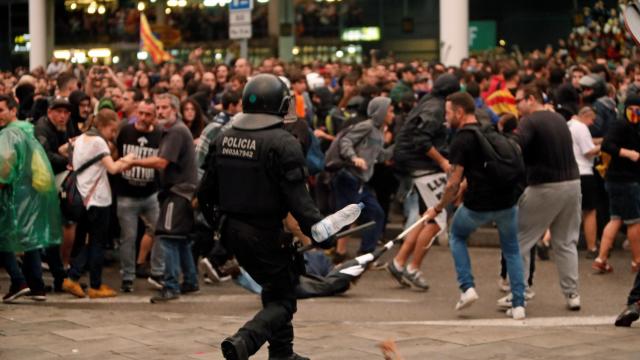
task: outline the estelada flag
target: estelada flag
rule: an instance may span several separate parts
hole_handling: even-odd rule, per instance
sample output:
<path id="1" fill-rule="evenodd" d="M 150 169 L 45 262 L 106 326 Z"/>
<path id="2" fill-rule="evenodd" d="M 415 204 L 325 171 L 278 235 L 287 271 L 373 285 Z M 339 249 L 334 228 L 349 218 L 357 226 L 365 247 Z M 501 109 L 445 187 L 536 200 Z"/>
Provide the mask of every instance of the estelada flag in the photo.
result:
<path id="1" fill-rule="evenodd" d="M 154 63 L 158 64 L 162 62 L 171 60 L 172 56 L 164 50 L 163 44 L 152 32 L 145 14 L 141 13 L 140 16 L 140 46 L 142 51 L 148 52 L 152 59 Z"/>

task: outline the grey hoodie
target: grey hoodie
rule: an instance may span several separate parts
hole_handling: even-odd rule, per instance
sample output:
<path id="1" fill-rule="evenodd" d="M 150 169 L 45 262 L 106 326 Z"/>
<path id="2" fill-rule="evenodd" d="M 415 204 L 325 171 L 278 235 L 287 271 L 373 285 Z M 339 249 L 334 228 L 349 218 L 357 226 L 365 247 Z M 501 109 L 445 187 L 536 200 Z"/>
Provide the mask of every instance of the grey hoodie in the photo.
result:
<path id="1" fill-rule="evenodd" d="M 376 162 L 389 160 L 392 156 L 393 152 L 393 146 L 384 149 L 384 137 L 381 129 L 385 119 L 388 109 L 391 104 L 391 99 L 384 97 L 376 97 L 369 102 L 367 112 L 369 120 L 364 121 L 357 124 L 341 139 L 340 146 L 340 155 L 345 159 L 351 159 L 355 157 L 363 158 L 367 164 L 367 170 L 361 170 L 352 165 L 347 168 L 349 172 L 364 182 L 368 182 L 373 175 L 374 166 Z"/>

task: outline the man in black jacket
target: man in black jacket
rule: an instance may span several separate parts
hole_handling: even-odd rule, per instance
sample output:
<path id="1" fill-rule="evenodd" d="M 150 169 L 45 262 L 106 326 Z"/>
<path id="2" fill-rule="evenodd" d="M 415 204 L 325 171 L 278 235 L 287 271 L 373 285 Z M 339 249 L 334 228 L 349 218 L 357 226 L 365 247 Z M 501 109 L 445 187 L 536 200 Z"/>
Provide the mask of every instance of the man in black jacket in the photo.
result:
<path id="1" fill-rule="evenodd" d="M 438 197 L 442 192 L 446 183 L 446 173 L 449 169 L 449 163 L 447 159 L 447 143 L 448 131 L 445 125 L 445 97 L 460 90 L 459 82 L 456 77 L 450 74 L 444 74 L 436 79 L 432 93 L 422 98 L 408 115 L 405 123 L 397 136 L 394 157 L 397 170 L 403 174 L 405 187 L 408 191 L 408 195 L 405 199 L 405 212 L 408 226 L 418 220 L 419 214 L 436 205 Z M 387 269 L 394 279 L 404 286 L 410 286 L 419 290 L 427 290 L 428 286 L 419 269 L 431 242 L 446 226 L 446 213 L 444 212 L 428 224 L 417 228 L 408 235 L 395 258 L 389 262 Z M 411 263 L 407 263 L 411 256 Z"/>
<path id="2" fill-rule="evenodd" d="M 59 174 L 67 169 L 68 162 L 69 141 L 79 134 L 75 131 L 73 126 L 69 122 L 72 106 L 66 98 L 56 98 L 50 104 L 47 112 L 47 116 L 39 119 L 36 124 L 35 129 L 35 135 L 44 148 L 51 163 L 54 174 Z"/>

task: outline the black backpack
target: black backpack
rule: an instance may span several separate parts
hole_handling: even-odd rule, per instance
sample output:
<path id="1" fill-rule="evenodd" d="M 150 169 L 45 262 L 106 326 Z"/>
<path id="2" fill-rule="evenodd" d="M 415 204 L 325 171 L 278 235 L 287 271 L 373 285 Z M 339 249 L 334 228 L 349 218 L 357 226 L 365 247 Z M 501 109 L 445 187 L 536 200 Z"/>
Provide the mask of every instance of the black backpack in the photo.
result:
<path id="1" fill-rule="evenodd" d="M 495 130 L 494 126 L 472 127 L 466 126 L 457 131 L 470 131 L 475 134 L 482 149 L 485 160 L 483 167 L 486 175 L 489 180 L 498 185 L 512 185 L 517 183 L 523 178 L 525 171 L 525 167 L 521 149 L 518 143 L 513 139 Z"/>
<path id="2" fill-rule="evenodd" d="M 61 186 L 61 190 L 59 194 L 62 213 L 66 220 L 77 222 L 80 221 L 86 211 L 86 204 L 77 186 L 77 176 L 109 154 L 102 153 L 92 158 L 77 169 L 69 172 L 63 181 Z M 92 194 L 95 190 L 96 182 L 93 187 Z"/>

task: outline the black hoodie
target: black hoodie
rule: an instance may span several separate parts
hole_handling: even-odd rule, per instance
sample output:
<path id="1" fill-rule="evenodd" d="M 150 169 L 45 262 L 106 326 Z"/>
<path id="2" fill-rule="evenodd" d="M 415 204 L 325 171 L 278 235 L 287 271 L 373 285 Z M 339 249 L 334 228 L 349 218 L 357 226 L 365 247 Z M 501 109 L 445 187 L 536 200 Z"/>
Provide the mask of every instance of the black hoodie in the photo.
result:
<path id="1" fill-rule="evenodd" d="M 79 107 L 81 102 L 85 100 L 90 100 L 90 98 L 87 94 L 80 90 L 76 90 L 70 94 L 68 99 L 72 106 L 70 117 L 69 121 L 71 122 L 75 130 L 78 134 L 81 133 L 80 128 L 80 124 L 84 124 L 87 119 L 82 117 L 79 112 Z"/>
<path id="2" fill-rule="evenodd" d="M 409 113 L 406 121 L 396 138 L 396 145 L 394 155 L 397 170 L 401 172 L 410 172 L 424 170 L 439 170 L 440 166 L 427 156 L 427 152 L 434 146 L 444 156 L 448 154 L 447 143 L 448 131 L 445 125 L 445 100 L 447 96 L 460 90 L 459 80 L 451 74 L 443 74 L 436 79 L 432 92 L 420 99 L 416 106 Z"/>

